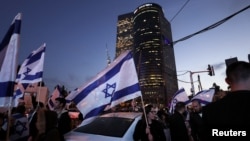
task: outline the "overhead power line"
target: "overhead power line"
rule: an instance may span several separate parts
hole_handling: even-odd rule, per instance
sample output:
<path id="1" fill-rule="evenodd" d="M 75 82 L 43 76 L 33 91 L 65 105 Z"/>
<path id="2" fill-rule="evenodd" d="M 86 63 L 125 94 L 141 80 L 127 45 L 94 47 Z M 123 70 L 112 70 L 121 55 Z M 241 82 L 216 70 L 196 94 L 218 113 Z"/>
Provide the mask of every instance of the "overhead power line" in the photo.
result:
<path id="1" fill-rule="evenodd" d="M 183 6 L 181 8 L 174 16 L 170 21 L 171 23 L 177 15 L 181 12 L 190 0 L 187 0 Z"/>
<path id="2" fill-rule="evenodd" d="M 188 39 L 198 34 L 205 32 L 214 28 L 222 24 L 233 17 L 242 12 L 248 9 L 249 7 L 250 9 L 250 5 L 248 5 L 248 6 L 237 12 L 225 18 L 220 21 L 213 24 L 199 31 L 187 36 L 176 41 L 172 42 L 173 45 L 177 43 Z"/>
<path id="3" fill-rule="evenodd" d="M 185 75 L 185 74 L 190 72 L 191 71 L 187 71 L 181 74 L 176 75 L 179 76 Z"/>
<path id="4" fill-rule="evenodd" d="M 192 83 L 190 82 L 178 79 L 177 80 L 184 83 Z M 193 83 L 197 82 L 199 81 L 195 81 Z"/>

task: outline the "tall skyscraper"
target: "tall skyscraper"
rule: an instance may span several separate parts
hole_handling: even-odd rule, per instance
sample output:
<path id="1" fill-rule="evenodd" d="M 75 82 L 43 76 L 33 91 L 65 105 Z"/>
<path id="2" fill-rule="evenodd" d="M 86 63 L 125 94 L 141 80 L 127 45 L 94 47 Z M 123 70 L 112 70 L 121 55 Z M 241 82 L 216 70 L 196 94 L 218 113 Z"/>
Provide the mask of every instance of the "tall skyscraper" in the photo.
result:
<path id="1" fill-rule="evenodd" d="M 123 51 L 128 49 L 133 51 L 135 63 L 143 96 L 144 102 L 147 103 L 153 103 L 162 104 L 164 107 L 171 100 L 172 96 L 178 89 L 177 77 L 173 45 L 172 42 L 172 38 L 171 25 L 164 16 L 164 14 L 160 5 L 153 3 L 147 3 L 140 6 L 132 13 L 121 15 L 118 18 L 117 32 L 116 55 L 117 56 Z"/>

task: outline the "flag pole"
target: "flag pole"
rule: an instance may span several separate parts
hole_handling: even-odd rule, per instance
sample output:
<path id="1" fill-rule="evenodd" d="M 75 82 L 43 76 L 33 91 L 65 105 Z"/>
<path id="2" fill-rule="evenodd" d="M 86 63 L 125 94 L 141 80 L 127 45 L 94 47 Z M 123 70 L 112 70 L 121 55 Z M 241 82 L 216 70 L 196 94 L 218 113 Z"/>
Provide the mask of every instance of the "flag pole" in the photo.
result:
<path id="1" fill-rule="evenodd" d="M 11 115 L 13 113 L 11 113 L 13 106 L 13 98 L 14 94 L 11 98 L 10 96 L 10 103 L 8 107 L 9 107 L 8 111 L 7 122 L 7 130 L 6 137 L 6 141 L 10 141 L 9 136 L 10 138 L 10 133 L 11 119 L 12 118 Z M 13 88 L 14 91 L 15 89 L 15 85 L 14 83 L 12 88 Z"/>
<path id="2" fill-rule="evenodd" d="M 40 93 L 41 89 L 41 85 L 42 81 L 39 82 L 41 83 L 37 85 L 39 88 L 37 96 L 36 94 L 36 99 L 37 103 L 36 107 L 32 107 L 35 109 L 34 110 L 31 115 L 31 118 L 29 120 L 29 124 L 33 118 L 34 114 L 37 112 L 40 105 L 39 104 Z M 38 99 L 37 97 L 38 95 Z"/>
<path id="3" fill-rule="evenodd" d="M 141 100 L 143 112 L 146 123 L 146 126 L 149 127 L 148 120 L 146 115 L 144 101 L 142 95 L 140 96 L 141 98 Z M 137 72 L 138 78 L 139 80 L 140 72 L 141 58 L 142 52 L 140 48 L 139 60 L 137 66 Z"/>
<path id="4" fill-rule="evenodd" d="M 42 81 L 40 81 L 38 87 L 39 85 L 39 88 L 37 96 L 38 96 L 37 100 L 36 111 L 38 109 L 39 105 L 40 98 L 41 88 Z"/>
<path id="5" fill-rule="evenodd" d="M 38 96 L 36 110 L 37 110 L 39 106 L 40 96 L 41 91 L 41 87 L 43 80 L 42 82 L 43 78 L 42 80 L 43 77 L 42 75 L 40 83 L 39 86 L 40 84 L 38 93 L 37 97 Z M 46 43 L 44 43 L 43 46 L 46 47 Z M 44 62 L 42 67 L 44 68 Z M 45 58 L 44 56 L 43 60 L 44 58 L 43 63 L 45 59 Z M 45 51 L 44 54 L 45 56 Z"/>
<path id="6" fill-rule="evenodd" d="M 9 141 L 10 131 L 11 117 L 12 101 L 12 97 L 10 97 L 10 103 L 8 111 L 7 125 L 6 141 Z"/>
<path id="7" fill-rule="evenodd" d="M 140 96 L 141 98 L 142 107 L 144 116 L 146 122 L 147 128 L 149 126 L 148 121 L 146 114 L 144 102 L 142 96 Z"/>

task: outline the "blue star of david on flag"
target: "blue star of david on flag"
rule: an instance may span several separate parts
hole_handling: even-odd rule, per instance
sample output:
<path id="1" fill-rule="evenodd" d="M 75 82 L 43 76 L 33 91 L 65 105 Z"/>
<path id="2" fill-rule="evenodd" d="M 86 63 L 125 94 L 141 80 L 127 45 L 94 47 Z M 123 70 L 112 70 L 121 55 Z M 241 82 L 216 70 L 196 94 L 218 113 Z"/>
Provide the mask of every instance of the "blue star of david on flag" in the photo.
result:
<path id="1" fill-rule="evenodd" d="M 106 93 L 105 94 L 105 98 L 110 97 L 112 97 L 113 93 L 114 94 L 116 86 L 116 83 L 115 83 L 111 85 L 107 83 L 106 86 L 106 87 L 102 92 Z"/>
<path id="2" fill-rule="evenodd" d="M 179 101 L 175 98 L 174 100 L 173 100 L 174 105 L 175 104 Z"/>
<path id="3" fill-rule="evenodd" d="M 18 120 L 15 125 L 15 131 L 17 134 L 21 136 L 23 133 L 23 132 L 27 130 L 26 123 L 27 122 L 22 122 Z"/>
<path id="4" fill-rule="evenodd" d="M 27 67 L 26 70 L 27 71 L 22 74 L 27 75 L 28 75 L 29 72 L 31 72 L 31 69 Z"/>

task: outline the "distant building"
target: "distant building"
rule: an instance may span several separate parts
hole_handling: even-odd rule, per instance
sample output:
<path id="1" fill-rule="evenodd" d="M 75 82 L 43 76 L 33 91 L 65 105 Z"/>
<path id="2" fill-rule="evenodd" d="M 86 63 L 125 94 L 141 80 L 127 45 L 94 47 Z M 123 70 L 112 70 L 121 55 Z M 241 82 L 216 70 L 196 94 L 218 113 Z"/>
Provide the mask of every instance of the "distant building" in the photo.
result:
<path id="1" fill-rule="evenodd" d="M 171 25 L 164 16 L 164 14 L 160 5 L 153 3 L 148 3 L 140 6 L 133 12 L 118 16 L 117 32 L 116 49 L 116 57 L 124 51 L 127 50 L 132 50 L 134 55 L 135 64 L 137 69 L 140 85 L 145 103 L 151 103 L 162 104 L 164 107 L 168 104 L 172 97 L 172 96 L 178 89 L 178 88 L 175 59 L 173 46 L 172 42 L 172 38 Z"/>
<path id="2" fill-rule="evenodd" d="M 129 13 L 118 16 L 117 29 L 116 46 L 116 54 L 115 56 L 117 57 L 123 52 L 127 50 L 132 50 L 134 45 L 133 34 L 133 17 L 134 15 L 132 11 L 131 13 Z"/>

